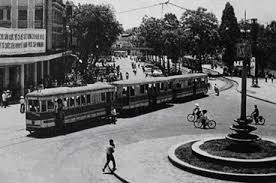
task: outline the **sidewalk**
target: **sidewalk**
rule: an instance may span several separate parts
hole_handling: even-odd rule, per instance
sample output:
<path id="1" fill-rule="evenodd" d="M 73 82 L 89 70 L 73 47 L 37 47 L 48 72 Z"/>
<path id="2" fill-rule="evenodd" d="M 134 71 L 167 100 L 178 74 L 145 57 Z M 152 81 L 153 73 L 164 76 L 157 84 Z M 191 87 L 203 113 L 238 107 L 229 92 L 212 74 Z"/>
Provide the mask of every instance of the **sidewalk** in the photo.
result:
<path id="1" fill-rule="evenodd" d="M 207 183 L 216 183 L 231 182 L 229 181 L 219 180 L 193 174 L 178 168 L 171 164 L 171 163 L 168 159 L 168 151 L 171 146 L 178 143 L 210 137 L 214 136 L 206 133 L 202 135 L 185 135 L 173 137 L 153 139 L 154 140 L 148 140 L 124 146 L 118 149 L 117 150 L 115 156 L 116 160 L 118 163 L 118 169 L 115 173 L 126 180 L 126 182 L 135 183 L 166 183 L 189 182 L 198 183 L 202 182 Z M 214 135 L 216 136 L 226 136 L 225 135 Z"/>
<path id="2" fill-rule="evenodd" d="M 258 79 L 258 85 L 260 86 L 259 88 L 251 87 L 252 83 L 252 79 L 251 78 L 247 78 L 247 96 L 251 97 L 271 103 L 276 104 L 276 94 L 275 96 L 276 89 L 276 81 L 274 81 L 275 83 L 272 83 L 270 78 L 267 82 L 265 82 L 265 79 L 261 78 L 262 79 Z M 238 89 L 237 87 L 238 92 L 241 92 L 241 78 L 237 77 L 225 77 L 227 78 L 234 81 L 238 83 Z"/>

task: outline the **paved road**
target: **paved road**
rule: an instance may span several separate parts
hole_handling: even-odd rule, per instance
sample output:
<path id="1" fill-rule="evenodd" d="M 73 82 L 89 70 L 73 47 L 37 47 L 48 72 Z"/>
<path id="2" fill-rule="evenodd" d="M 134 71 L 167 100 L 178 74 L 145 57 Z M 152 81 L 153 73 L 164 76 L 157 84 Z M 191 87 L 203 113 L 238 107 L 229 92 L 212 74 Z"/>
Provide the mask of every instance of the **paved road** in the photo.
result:
<path id="1" fill-rule="evenodd" d="M 171 105 L 166 108 L 127 118 L 119 118 L 116 125 L 107 124 L 93 128 L 86 129 L 69 134 L 46 138 L 35 138 L 26 136 L 28 133 L 24 131 L 25 124 L 23 115 L 19 114 L 19 106 L 17 105 L 4 109 L 0 109 L 1 120 L 0 125 L 0 178 L 2 182 L 11 183 L 15 183 L 20 182 L 25 183 L 50 183 L 59 183 L 63 182 L 70 183 L 80 182 L 84 183 L 99 182 L 111 183 L 121 182 L 112 175 L 104 174 L 101 172 L 105 159 L 105 148 L 110 138 L 113 138 L 116 144 L 116 151 L 115 156 L 118 162 L 118 174 L 136 182 L 162 182 L 162 177 L 169 182 L 213 182 L 216 180 L 194 175 L 178 169 L 170 164 L 166 156 L 166 151 L 169 146 L 182 140 L 197 138 L 201 136 L 218 135 L 226 134 L 230 133 L 229 126 L 233 123 L 233 119 L 239 117 L 240 107 L 240 94 L 234 89 L 223 91 L 219 97 L 214 95 L 193 101 Z M 258 126 L 256 133 L 262 136 L 273 136 L 276 132 L 275 112 L 276 106 L 250 98 L 248 98 L 248 113 L 250 113 L 254 104 L 258 104 L 261 114 L 266 117 L 267 121 L 266 126 Z M 195 103 L 199 103 L 203 109 L 207 109 L 209 113 L 209 118 L 214 118 L 217 122 L 217 128 L 213 130 L 207 130 L 195 129 L 193 124 L 187 122 L 186 115 L 192 111 Z M 161 157 L 159 165 L 153 160 L 156 160 L 154 150 L 159 151 L 157 157 Z"/>

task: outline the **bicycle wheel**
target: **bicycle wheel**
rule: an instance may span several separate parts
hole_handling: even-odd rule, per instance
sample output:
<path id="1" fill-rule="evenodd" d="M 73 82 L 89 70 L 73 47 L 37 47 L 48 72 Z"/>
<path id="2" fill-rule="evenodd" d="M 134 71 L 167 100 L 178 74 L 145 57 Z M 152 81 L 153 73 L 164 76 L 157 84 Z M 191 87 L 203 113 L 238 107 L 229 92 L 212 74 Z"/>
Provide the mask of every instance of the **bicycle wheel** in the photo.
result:
<path id="1" fill-rule="evenodd" d="M 265 119 L 263 117 L 259 117 L 258 122 L 258 124 L 263 125 L 265 124 Z"/>
<path id="2" fill-rule="evenodd" d="M 194 121 L 194 125 L 196 128 L 200 128 L 204 125 L 198 120 L 196 121 Z"/>
<path id="3" fill-rule="evenodd" d="M 188 114 L 187 116 L 187 120 L 190 122 L 194 122 L 195 119 L 195 115 L 191 114 Z"/>
<path id="4" fill-rule="evenodd" d="M 208 120 L 207 126 L 211 129 L 215 128 L 216 126 L 216 122 L 214 120 L 210 120 L 209 122 Z"/>

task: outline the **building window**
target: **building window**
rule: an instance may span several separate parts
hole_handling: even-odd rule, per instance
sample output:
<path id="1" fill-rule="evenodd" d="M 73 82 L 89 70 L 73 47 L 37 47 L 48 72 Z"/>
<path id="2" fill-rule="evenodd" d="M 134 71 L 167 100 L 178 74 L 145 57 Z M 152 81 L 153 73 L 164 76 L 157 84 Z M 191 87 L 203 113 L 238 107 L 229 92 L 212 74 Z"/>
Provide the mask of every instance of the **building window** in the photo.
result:
<path id="1" fill-rule="evenodd" d="M 3 9 L 0 9 L 0 20 L 3 20 L 4 18 L 3 13 L 4 13 Z"/>
<path id="2" fill-rule="evenodd" d="M 18 10 L 18 20 L 27 20 L 27 10 Z"/>
<path id="3" fill-rule="evenodd" d="M 43 9 L 39 8 L 36 8 L 35 11 L 35 20 L 43 20 Z"/>
<path id="4" fill-rule="evenodd" d="M 10 16 L 11 12 L 10 9 L 7 9 L 7 20 L 10 20 Z"/>

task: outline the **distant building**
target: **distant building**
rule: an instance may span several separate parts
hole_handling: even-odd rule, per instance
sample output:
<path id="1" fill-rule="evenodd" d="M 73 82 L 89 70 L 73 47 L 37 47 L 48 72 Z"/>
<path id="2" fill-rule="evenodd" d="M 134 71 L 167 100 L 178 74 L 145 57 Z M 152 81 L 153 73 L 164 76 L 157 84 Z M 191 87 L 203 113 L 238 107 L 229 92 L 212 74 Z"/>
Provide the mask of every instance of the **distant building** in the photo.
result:
<path id="1" fill-rule="evenodd" d="M 69 52 L 67 51 L 70 46 L 70 36 L 67 35 L 66 28 L 66 10 L 70 4 L 64 4 L 62 0 L 1 0 L 0 3 L 0 91 L 7 89 L 12 90 L 14 98 L 15 97 L 25 94 L 28 88 L 37 86 L 44 81 L 45 78 L 50 78 L 58 80 L 62 80 L 66 67 L 65 67 L 69 58 L 67 58 Z"/>
<path id="2" fill-rule="evenodd" d="M 121 34 L 118 38 L 116 42 L 112 45 L 112 50 L 114 54 L 121 54 L 121 52 L 124 56 L 127 52 L 128 55 L 132 55 L 141 56 L 149 54 L 153 49 L 145 47 L 136 47 L 136 46 L 132 44 L 132 40 L 136 37 L 130 34 Z"/>

